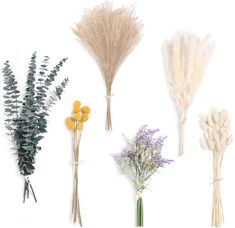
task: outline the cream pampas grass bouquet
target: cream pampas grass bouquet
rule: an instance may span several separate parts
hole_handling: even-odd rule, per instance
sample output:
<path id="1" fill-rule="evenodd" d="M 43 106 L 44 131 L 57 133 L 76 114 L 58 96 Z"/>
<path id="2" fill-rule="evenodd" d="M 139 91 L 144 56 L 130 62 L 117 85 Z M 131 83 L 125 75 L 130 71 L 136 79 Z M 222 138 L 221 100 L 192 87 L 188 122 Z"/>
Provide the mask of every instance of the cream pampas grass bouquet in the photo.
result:
<path id="1" fill-rule="evenodd" d="M 122 7 L 117 9 L 113 9 L 110 3 L 107 2 L 87 11 L 80 21 L 73 30 L 78 39 L 91 54 L 95 59 L 100 69 L 105 83 L 106 89 L 107 110 L 106 117 L 106 130 L 110 131 L 112 130 L 111 107 L 112 85 L 117 72 L 119 68 L 126 58 L 133 50 L 139 41 L 142 35 L 141 31 L 143 26 L 142 24 L 135 15 L 133 8 L 128 8 Z"/>
<path id="2" fill-rule="evenodd" d="M 177 32 L 170 41 L 166 40 L 163 45 L 163 54 L 167 79 L 170 87 L 172 97 L 175 103 L 178 112 L 179 122 L 179 155 L 183 155 L 184 126 L 186 122 L 188 110 L 192 102 L 194 96 L 200 84 L 204 74 L 207 65 L 213 50 L 214 44 L 211 37 L 207 36 L 203 39 L 190 32 Z"/>

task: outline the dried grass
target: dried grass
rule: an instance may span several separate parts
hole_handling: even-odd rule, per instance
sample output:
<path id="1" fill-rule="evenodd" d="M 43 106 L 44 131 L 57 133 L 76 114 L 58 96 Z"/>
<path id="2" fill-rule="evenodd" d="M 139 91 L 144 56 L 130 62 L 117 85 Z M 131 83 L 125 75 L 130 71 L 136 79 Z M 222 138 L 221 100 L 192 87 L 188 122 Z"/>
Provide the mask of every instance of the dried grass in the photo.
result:
<path id="1" fill-rule="evenodd" d="M 190 32 L 177 32 L 170 41 L 165 41 L 163 45 L 163 58 L 164 56 L 166 74 L 170 87 L 172 97 L 175 103 L 178 110 L 179 116 L 179 129 L 180 133 L 179 135 L 180 139 L 179 142 L 179 155 L 183 154 L 184 127 L 186 120 L 187 116 L 187 112 L 192 102 L 194 96 L 201 82 L 206 67 L 211 55 L 214 46 L 211 37 L 207 36 L 201 40 L 197 36 Z"/>
<path id="2" fill-rule="evenodd" d="M 112 130 L 111 111 L 111 92 L 113 81 L 118 70 L 121 65 L 126 58 L 132 51 L 139 41 L 142 35 L 141 31 L 143 26 L 142 24 L 135 15 L 133 8 L 119 8 L 114 10 L 109 2 L 107 2 L 87 11 L 78 24 L 76 24 L 76 28 L 73 30 L 79 40 L 95 58 L 101 71 L 105 82 L 106 88 L 107 107 L 106 130 Z"/>
<path id="3" fill-rule="evenodd" d="M 207 149 L 212 151 L 213 155 L 213 185 L 214 189 L 213 198 L 213 203 L 212 218 L 211 225 L 216 227 L 220 227 L 224 221 L 223 211 L 221 197 L 220 183 L 222 179 L 221 176 L 221 166 L 223 158 L 223 155 L 226 149 L 226 146 L 231 144 L 234 138 L 230 134 L 230 119 L 227 112 L 223 110 L 219 112 L 215 109 L 211 109 L 210 115 L 201 115 L 200 121 L 199 123 L 201 127 L 204 132 L 203 138 L 200 140 L 200 144 L 203 149 Z"/>

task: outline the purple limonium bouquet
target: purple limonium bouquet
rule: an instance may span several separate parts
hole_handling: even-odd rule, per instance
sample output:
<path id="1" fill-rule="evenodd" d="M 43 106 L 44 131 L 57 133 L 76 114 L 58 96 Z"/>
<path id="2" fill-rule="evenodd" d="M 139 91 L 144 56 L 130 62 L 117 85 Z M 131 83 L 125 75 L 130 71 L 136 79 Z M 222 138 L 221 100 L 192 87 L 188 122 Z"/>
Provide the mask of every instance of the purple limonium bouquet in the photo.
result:
<path id="1" fill-rule="evenodd" d="M 114 158 L 117 165 L 123 174 L 125 174 L 132 182 L 134 186 L 137 193 L 137 226 L 143 226 L 143 203 L 142 194 L 143 190 L 147 187 L 150 179 L 157 170 L 162 167 L 165 167 L 165 165 L 169 164 L 173 161 L 162 157 L 161 153 L 164 142 L 166 138 L 161 136 L 154 137 L 159 130 L 160 129 L 148 129 L 147 125 L 143 125 L 138 131 L 135 137 L 131 140 L 126 139 L 127 144 L 120 154 L 113 155 Z"/>

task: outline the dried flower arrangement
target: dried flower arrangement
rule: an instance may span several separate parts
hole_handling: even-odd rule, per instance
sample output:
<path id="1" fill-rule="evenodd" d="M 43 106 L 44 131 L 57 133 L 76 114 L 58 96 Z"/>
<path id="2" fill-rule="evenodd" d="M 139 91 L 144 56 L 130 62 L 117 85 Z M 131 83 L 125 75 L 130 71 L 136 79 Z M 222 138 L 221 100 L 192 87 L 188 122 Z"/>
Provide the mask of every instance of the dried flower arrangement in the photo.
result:
<path id="1" fill-rule="evenodd" d="M 149 183 L 150 179 L 153 175 L 159 168 L 164 167 L 173 161 L 168 159 L 163 158 L 161 154 L 164 141 L 166 137 L 159 136 L 156 138 L 153 136 L 159 131 L 158 129 L 154 130 L 148 129 L 147 125 L 143 125 L 138 131 L 135 137 L 131 140 L 126 139 L 127 145 L 120 154 L 113 155 L 116 163 L 121 172 L 127 176 L 132 182 L 137 193 L 137 226 L 143 226 L 143 203 L 142 194 L 143 190 L 145 190 Z"/>
<path id="2" fill-rule="evenodd" d="M 184 126 L 186 122 L 188 109 L 192 102 L 194 96 L 198 88 L 203 77 L 204 72 L 213 50 L 214 45 L 210 36 L 207 36 L 202 40 L 191 32 L 177 32 L 174 36 L 171 41 L 165 41 L 163 45 L 163 55 L 165 63 L 165 67 L 167 79 L 171 90 L 171 94 L 177 108 L 179 119 L 179 155 L 183 155 Z"/>
<path id="3" fill-rule="evenodd" d="M 106 131 L 112 131 L 111 109 L 112 83 L 119 68 L 126 58 L 133 50 L 139 41 L 142 35 L 141 30 L 143 26 L 138 20 L 132 8 L 124 8 L 124 7 L 113 10 L 110 3 L 107 2 L 90 10 L 86 12 L 86 13 L 78 24 L 76 24 L 76 28 L 73 30 L 79 40 L 88 50 L 94 57 L 97 62 L 102 73 L 106 88 L 107 111 L 106 116 Z"/>
<path id="4" fill-rule="evenodd" d="M 74 187 L 73 191 L 72 212 L 72 218 L 74 223 L 79 222 L 80 226 L 82 226 L 82 222 L 80 210 L 79 196 L 78 193 L 78 174 L 79 154 L 79 150 L 82 132 L 83 130 L 84 122 L 85 122 L 89 119 L 90 109 L 88 106 L 83 106 L 81 109 L 81 102 L 76 100 L 73 104 L 73 116 L 71 117 L 66 118 L 66 124 L 69 130 L 71 130 L 73 135 L 73 156 L 74 162 L 73 160 L 74 170 Z"/>
<path id="5" fill-rule="evenodd" d="M 220 183 L 221 179 L 222 181 L 221 174 L 221 167 L 224 153 L 226 149 L 226 146 L 231 144 L 234 138 L 230 134 L 230 119 L 227 112 L 223 110 L 219 112 L 215 109 L 213 107 L 208 115 L 201 115 L 199 123 L 201 128 L 204 132 L 203 137 L 200 141 L 200 144 L 203 149 L 207 149 L 213 152 L 213 186 L 214 188 L 212 218 L 211 225 L 216 227 L 220 227 L 224 221 L 223 211 L 221 198 Z"/>
<path id="6" fill-rule="evenodd" d="M 36 57 L 37 59 L 36 53 L 33 53 L 29 66 L 27 77 L 25 93 L 22 100 L 21 100 L 15 76 L 8 61 L 6 61 L 2 70 L 4 79 L 4 89 L 6 92 L 4 96 L 5 115 L 8 117 L 5 120 L 5 125 L 14 144 L 14 149 L 16 152 L 18 159 L 18 165 L 20 174 L 24 176 L 25 181 L 23 199 L 24 203 L 27 196 L 28 199 L 30 190 L 36 203 L 37 200 L 33 188 L 29 179 L 29 176 L 34 173 L 35 167 L 35 156 L 41 148 L 38 144 L 45 137 L 43 136 L 47 131 L 47 119 L 50 109 L 61 96 L 68 82 L 68 78 L 65 78 L 60 85 L 56 86 L 53 91 L 49 92 L 49 88 L 52 84 L 61 68 L 68 58 L 63 59 L 48 73 L 49 56 L 45 56 L 39 69 L 39 73 L 37 75 Z"/>

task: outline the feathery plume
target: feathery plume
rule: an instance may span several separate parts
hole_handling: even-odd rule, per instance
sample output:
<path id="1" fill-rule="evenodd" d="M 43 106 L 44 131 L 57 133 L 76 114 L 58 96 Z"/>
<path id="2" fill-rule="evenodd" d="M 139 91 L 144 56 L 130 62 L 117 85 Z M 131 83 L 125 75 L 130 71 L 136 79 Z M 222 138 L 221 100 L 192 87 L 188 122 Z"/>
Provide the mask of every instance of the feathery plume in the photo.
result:
<path id="1" fill-rule="evenodd" d="M 214 48 L 214 44 L 210 36 L 208 35 L 203 39 L 201 39 L 194 34 L 190 32 L 177 32 L 170 41 L 165 41 L 163 45 L 163 56 L 165 63 L 165 67 L 167 79 L 171 90 L 171 94 L 177 108 L 179 117 L 179 155 L 183 155 L 184 128 L 187 117 L 187 112 L 192 102 L 194 96 L 201 82 L 205 70 L 209 60 Z"/>
<path id="2" fill-rule="evenodd" d="M 111 109 L 111 99 L 112 93 L 111 91 L 114 78 L 119 68 L 126 58 L 132 51 L 139 41 L 142 35 L 141 30 L 143 26 L 135 15 L 133 8 L 119 8 L 114 10 L 109 2 L 107 2 L 87 11 L 87 12 L 73 30 L 78 39 L 97 61 L 105 82 L 106 88 L 107 111 L 106 118 L 106 130 L 110 131 L 112 130 Z"/>

